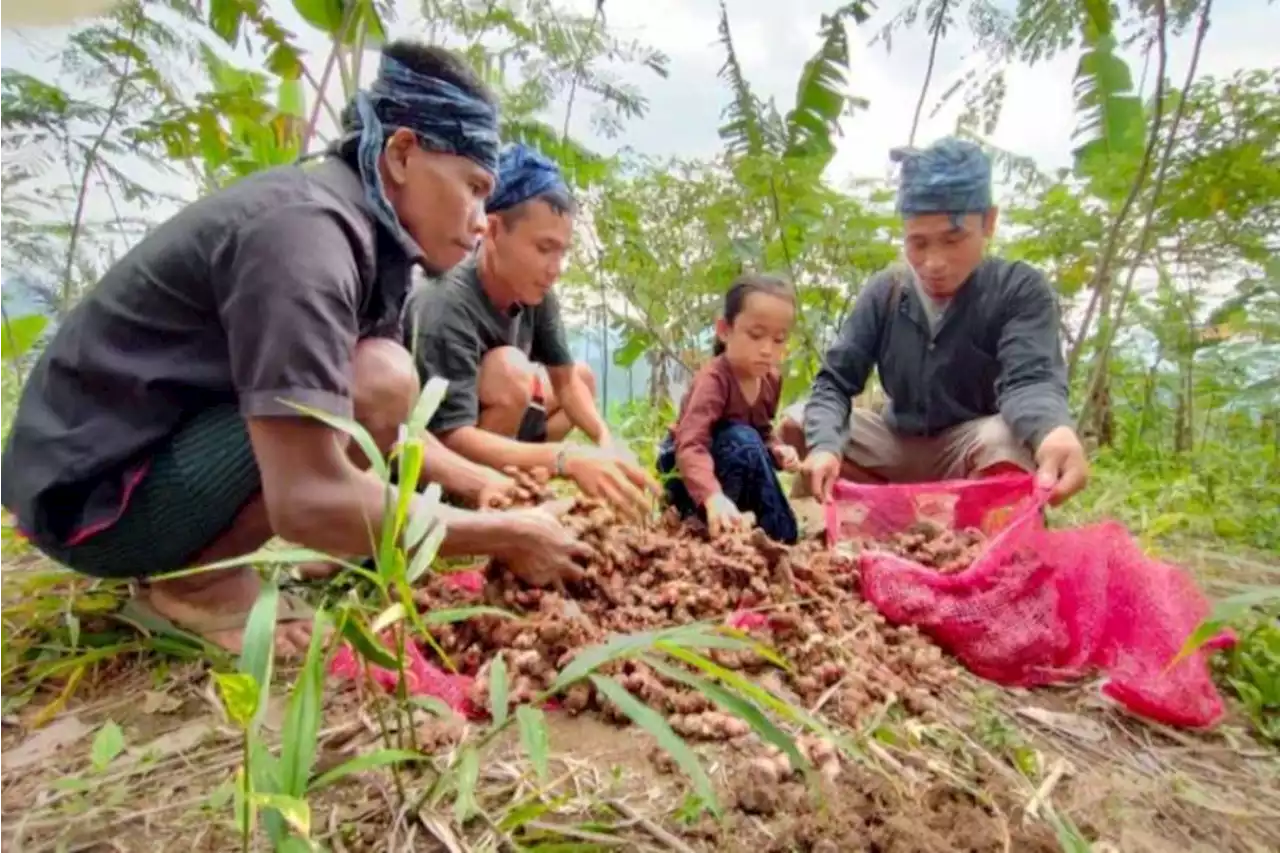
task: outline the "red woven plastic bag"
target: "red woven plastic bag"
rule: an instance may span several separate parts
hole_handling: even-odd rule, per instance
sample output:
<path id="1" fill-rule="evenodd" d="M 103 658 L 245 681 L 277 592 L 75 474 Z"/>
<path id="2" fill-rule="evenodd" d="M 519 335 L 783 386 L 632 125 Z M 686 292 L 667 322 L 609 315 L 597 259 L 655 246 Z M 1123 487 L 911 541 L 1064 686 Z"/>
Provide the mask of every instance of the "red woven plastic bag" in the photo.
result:
<path id="1" fill-rule="evenodd" d="M 1224 713 L 1223 702 L 1210 677 L 1205 654 L 1198 653 L 1165 670 L 1210 606 L 1183 570 L 1146 557 L 1121 525 L 1111 522 L 1067 530 L 1046 530 L 1040 513 L 1045 501 L 1028 474 L 974 481 L 876 486 L 839 482 L 826 510 L 828 541 L 882 538 L 925 518 L 953 529 L 978 528 L 991 537 L 981 556 L 965 571 L 947 575 L 872 547 L 861 552 L 859 564 L 863 594 L 892 622 L 916 625 L 978 675 L 1005 685 L 1034 686 L 1073 680 L 1100 670 L 1106 674 L 1102 692 L 1135 712 L 1166 723 L 1194 727 L 1212 726 Z M 1212 648 L 1232 643 L 1230 634 L 1215 639 Z"/>
<path id="2" fill-rule="evenodd" d="M 441 700 L 451 708 L 469 718 L 476 719 L 484 716 L 484 711 L 476 707 L 467 696 L 475 678 L 469 675 L 451 673 L 428 661 L 419 647 L 412 642 L 406 645 L 406 690 L 410 695 L 434 697 Z M 360 682 L 364 681 L 363 668 L 350 646 L 345 643 L 330 663 L 330 673 L 338 677 Z M 461 572 L 449 579 L 450 583 L 458 589 L 478 595 L 483 586 L 483 575 L 479 572 Z M 398 685 L 398 672 L 370 665 L 370 674 L 377 685 L 386 691 L 394 691 Z M 381 638 L 385 648 L 394 655 L 395 651 L 395 638 L 389 632 Z"/>

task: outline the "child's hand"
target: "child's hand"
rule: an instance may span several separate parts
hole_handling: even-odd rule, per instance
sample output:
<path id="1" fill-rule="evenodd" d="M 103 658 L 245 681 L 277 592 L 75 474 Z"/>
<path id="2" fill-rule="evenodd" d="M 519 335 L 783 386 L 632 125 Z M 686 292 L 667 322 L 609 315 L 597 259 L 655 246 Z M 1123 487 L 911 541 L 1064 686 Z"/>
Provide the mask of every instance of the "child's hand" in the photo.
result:
<path id="1" fill-rule="evenodd" d="M 794 447 L 784 444 L 777 444 L 772 447 L 772 453 L 775 464 L 780 470 L 787 471 L 795 471 L 799 466 L 800 462 L 798 454 Z"/>
<path id="2" fill-rule="evenodd" d="M 749 524 L 749 520 L 729 498 L 722 493 L 718 493 L 709 499 L 704 504 L 710 532 L 713 537 L 732 530 L 741 530 Z"/>

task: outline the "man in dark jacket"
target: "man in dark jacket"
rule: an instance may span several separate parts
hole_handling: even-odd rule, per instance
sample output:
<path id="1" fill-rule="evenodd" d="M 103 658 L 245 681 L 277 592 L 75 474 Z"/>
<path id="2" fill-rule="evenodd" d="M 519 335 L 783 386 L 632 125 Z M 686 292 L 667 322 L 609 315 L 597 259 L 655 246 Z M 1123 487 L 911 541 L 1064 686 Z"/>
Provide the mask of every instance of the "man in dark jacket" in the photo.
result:
<path id="1" fill-rule="evenodd" d="M 862 290 L 816 378 L 807 404 L 789 410 L 782 433 L 806 452 L 801 487 L 826 500 L 837 477 L 864 482 L 912 482 L 988 476 L 1013 471 L 1034 471 L 1057 503 L 1084 487 L 1088 476 L 1088 461 L 1070 418 L 1055 293 L 1042 274 L 1028 264 L 984 256 L 996 224 L 997 210 L 991 203 L 991 171 L 988 157 L 973 143 L 948 137 L 923 150 L 894 150 L 893 157 L 903 163 L 898 203 L 904 222 L 906 265 L 875 274 Z M 852 408 L 852 398 L 861 393 L 874 367 L 889 399 L 883 414 Z"/>
<path id="2" fill-rule="evenodd" d="M 499 151 L 497 110 L 493 97 L 459 58 L 442 49 L 401 42 L 385 48 L 377 81 L 353 103 L 340 151 L 318 163 L 269 169 L 194 203 L 154 229 L 114 266 L 63 322 L 27 381 L 3 455 L 3 502 L 39 549 L 73 569 L 99 577 L 139 579 L 248 554 L 276 535 L 317 550 L 344 555 L 371 554 L 370 529 L 381 529 L 385 488 L 343 433 L 289 404 L 360 422 L 387 453 L 416 401 L 420 387 L 412 359 L 401 343 L 401 313 L 414 263 L 439 273 L 470 253 L 484 229 L 484 201 L 494 187 Z M 583 547 L 559 522 L 544 512 L 477 513 L 442 508 L 448 528 L 443 554 L 494 554 L 534 583 L 572 575 Z M 258 595 L 258 576 L 247 568 L 151 581 L 131 605 L 234 651 L 240 648 L 245 617 Z M 480 490 L 485 482 L 451 454 L 428 449 L 425 475 Z M 310 623 L 303 607 L 281 608 L 277 647 L 286 653 L 305 646 Z"/>

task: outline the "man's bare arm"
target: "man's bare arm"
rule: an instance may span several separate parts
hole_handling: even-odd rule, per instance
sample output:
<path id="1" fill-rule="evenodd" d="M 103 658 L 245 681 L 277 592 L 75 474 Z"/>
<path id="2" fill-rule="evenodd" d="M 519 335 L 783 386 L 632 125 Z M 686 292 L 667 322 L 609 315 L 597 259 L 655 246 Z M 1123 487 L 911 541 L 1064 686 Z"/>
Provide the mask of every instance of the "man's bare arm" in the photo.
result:
<path id="1" fill-rule="evenodd" d="M 438 483 L 446 493 L 474 503 L 479 500 L 482 490 L 496 481 L 505 479 L 504 475 L 493 469 L 473 462 L 450 448 L 434 435 L 427 433 L 422 437 L 425 445 L 422 480 Z"/>
<path id="2" fill-rule="evenodd" d="M 376 538 L 383 522 L 385 485 L 371 472 L 363 471 L 350 462 L 335 430 L 323 424 L 292 417 L 249 418 L 248 431 L 262 477 L 265 502 L 273 533 L 305 547 L 334 554 L 372 554 L 371 530 Z M 495 555 L 521 534 L 508 513 L 481 513 L 442 506 L 438 511 L 447 524 L 447 534 L 440 550 L 442 556 Z"/>
<path id="3" fill-rule="evenodd" d="M 536 443 L 519 441 L 492 433 L 475 426 L 463 426 L 443 434 L 440 438 L 449 449 L 471 461 L 498 470 L 511 466 L 526 468 L 543 467 L 554 471 L 557 455 L 563 445 L 556 443 Z"/>
<path id="4" fill-rule="evenodd" d="M 548 375 L 557 397 L 570 422 L 586 434 L 597 445 L 606 445 L 611 437 L 607 426 L 597 410 L 589 388 L 579 375 L 573 364 L 569 364 L 547 368 Z"/>

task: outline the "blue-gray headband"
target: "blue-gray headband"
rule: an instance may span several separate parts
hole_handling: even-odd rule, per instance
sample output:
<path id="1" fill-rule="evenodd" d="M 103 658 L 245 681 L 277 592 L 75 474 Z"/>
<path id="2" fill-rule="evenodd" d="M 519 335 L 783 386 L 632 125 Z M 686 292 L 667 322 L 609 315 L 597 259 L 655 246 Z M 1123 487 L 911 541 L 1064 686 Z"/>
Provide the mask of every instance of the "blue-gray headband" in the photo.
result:
<path id="1" fill-rule="evenodd" d="M 891 160 L 902 164 L 897 205 L 899 213 L 905 217 L 933 214 L 949 214 L 957 218 L 965 214 L 986 212 L 992 205 L 990 160 L 980 147 L 970 141 L 947 137 L 925 149 L 895 148 L 890 153 Z"/>
<path id="2" fill-rule="evenodd" d="M 498 177 L 495 189 L 487 204 L 487 211 L 494 212 L 508 209 L 550 191 L 568 192 L 558 164 L 539 152 L 518 142 L 503 149 L 500 155 Z"/>
<path id="3" fill-rule="evenodd" d="M 390 231 L 409 246 L 417 245 L 404 230 L 386 196 L 377 161 L 386 140 L 384 127 L 405 128 L 414 132 L 420 143 L 429 150 L 468 157 L 496 177 L 498 172 L 499 134 L 497 108 L 444 80 L 416 72 L 394 58 L 384 54 L 381 58 L 378 76 L 369 89 L 359 91 L 355 98 L 355 113 L 350 131 L 359 137 L 357 156 L 359 171 L 372 212 Z"/>

